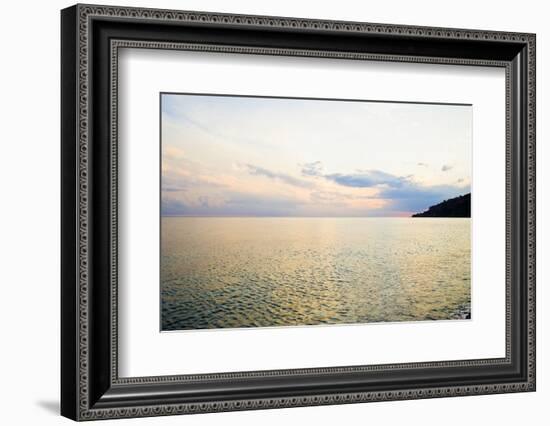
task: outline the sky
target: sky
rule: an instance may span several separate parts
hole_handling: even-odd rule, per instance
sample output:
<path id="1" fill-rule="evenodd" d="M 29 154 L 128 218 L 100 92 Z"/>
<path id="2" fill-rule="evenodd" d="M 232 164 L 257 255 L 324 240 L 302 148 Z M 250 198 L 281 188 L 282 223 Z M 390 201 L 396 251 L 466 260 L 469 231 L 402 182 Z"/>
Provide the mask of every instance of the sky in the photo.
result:
<path id="1" fill-rule="evenodd" d="M 417 104 L 403 103 L 177 94 L 161 94 L 161 191 L 161 212 L 163 216 L 346 217 L 389 217 L 410 216 L 444 200 L 470 192 L 471 177 L 472 107 L 468 105 Z"/>

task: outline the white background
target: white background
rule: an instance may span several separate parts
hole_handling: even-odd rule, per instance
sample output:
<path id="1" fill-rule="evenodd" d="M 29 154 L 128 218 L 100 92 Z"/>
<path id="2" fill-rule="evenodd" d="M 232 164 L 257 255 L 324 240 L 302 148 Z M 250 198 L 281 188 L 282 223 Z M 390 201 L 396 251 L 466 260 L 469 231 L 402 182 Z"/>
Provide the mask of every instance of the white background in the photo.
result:
<path id="1" fill-rule="evenodd" d="M 3 3 L 3 21 L 0 27 L 3 52 L 0 83 L 1 126 L 0 181 L 3 202 L 0 211 L 0 245 L 2 264 L 0 271 L 0 321 L 2 333 L 2 350 L 0 354 L 0 390 L 2 424 L 69 424 L 68 420 L 58 417 L 59 366 L 59 10 L 70 2 L 52 0 L 48 2 L 27 1 Z M 538 391 L 533 393 L 306 408 L 148 419 L 118 420 L 119 424 L 255 425 L 260 424 L 362 424 L 455 425 L 492 423 L 501 425 L 532 424 L 547 424 L 550 383 L 549 349 L 550 333 L 549 293 L 545 286 L 549 278 L 550 235 L 548 225 L 550 172 L 542 166 L 550 162 L 550 152 L 546 143 L 549 126 L 544 120 L 550 113 L 550 95 L 546 79 L 550 72 L 550 29 L 547 25 L 548 12 L 541 1 L 464 1 L 451 3 L 438 1 L 392 1 L 380 2 L 346 1 L 331 2 L 284 0 L 255 2 L 242 0 L 140 1 L 125 2 L 121 3 L 143 6 L 379 22 L 537 32 L 538 177 L 537 184 L 538 332 Z M 119 3 L 105 0 L 108 5 Z"/>
<path id="2" fill-rule="evenodd" d="M 123 377 L 261 370 L 504 357 L 505 353 L 505 100 L 505 74 L 502 68 L 347 61 L 310 58 L 231 55 L 214 53 L 124 49 L 119 56 L 119 184 L 121 197 L 119 204 L 119 373 Z M 340 98 L 473 104 L 472 147 L 473 212 L 472 241 L 472 320 L 301 327 L 285 327 L 229 330 L 159 333 L 159 125 L 158 96 L 164 91 Z M 492 173 L 486 173 L 486 164 L 495 163 Z"/>

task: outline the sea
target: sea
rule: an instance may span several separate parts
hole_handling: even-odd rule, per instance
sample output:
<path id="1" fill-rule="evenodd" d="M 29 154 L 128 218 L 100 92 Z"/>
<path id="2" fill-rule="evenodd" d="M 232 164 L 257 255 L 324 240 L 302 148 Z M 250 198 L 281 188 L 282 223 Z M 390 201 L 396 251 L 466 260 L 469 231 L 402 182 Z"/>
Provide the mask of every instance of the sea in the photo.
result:
<path id="1" fill-rule="evenodd" d="M 160 294 L 162 331 L 233 328 L 302 326 L 412 321 L 462 320 L 471 318 L 471 218 L 295 218 L 205 217 L 162 217 L 161 222 L 161 274 Z"/>

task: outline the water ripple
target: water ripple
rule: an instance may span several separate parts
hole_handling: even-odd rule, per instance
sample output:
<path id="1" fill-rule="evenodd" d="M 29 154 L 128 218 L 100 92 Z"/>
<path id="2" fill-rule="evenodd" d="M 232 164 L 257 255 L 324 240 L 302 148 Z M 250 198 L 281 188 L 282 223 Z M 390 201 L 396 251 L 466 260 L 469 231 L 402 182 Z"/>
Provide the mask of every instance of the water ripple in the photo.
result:
<path id="1" fill-rule="evenodd" d="M 161 290 L 162 330 L 169 330 L 361 323 L 388 321 L 408 321 L 470 318 L 470 219 L 322 218 L 174 218 L 162 218 Z"/>

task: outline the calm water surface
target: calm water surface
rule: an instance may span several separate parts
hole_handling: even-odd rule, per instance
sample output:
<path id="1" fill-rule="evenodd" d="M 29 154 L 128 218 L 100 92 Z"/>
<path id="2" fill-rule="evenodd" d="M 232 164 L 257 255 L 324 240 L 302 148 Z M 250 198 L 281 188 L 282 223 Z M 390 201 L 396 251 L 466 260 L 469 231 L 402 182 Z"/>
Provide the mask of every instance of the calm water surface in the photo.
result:
<path id="1" fill-rule="evenodd" d="M 163 330 L 337 324 L 470 318 L 470 219 L 414 218 L 221 218 L 163 217 L 162 222 L 161 261 L 161 317 Z"/>

